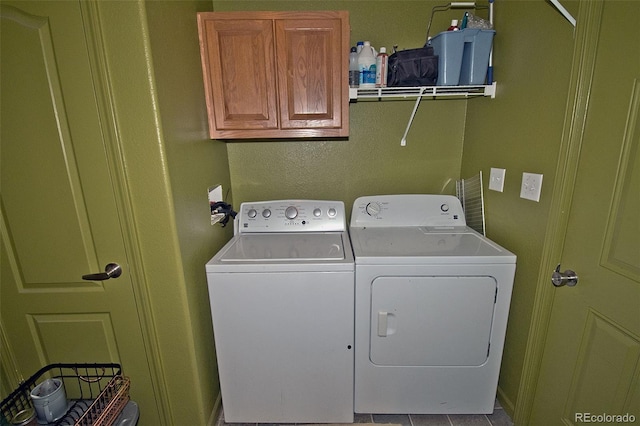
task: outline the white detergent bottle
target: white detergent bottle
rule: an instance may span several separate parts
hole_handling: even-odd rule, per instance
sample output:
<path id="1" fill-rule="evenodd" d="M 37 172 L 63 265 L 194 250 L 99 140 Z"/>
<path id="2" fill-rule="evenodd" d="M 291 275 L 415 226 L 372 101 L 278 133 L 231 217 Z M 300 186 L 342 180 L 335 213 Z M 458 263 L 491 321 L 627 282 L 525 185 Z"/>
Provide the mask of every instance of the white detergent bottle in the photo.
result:
<path id="1" fill-rule="evenodd" d="M 365 41 L 364 46 L 358 57 L 358 67 L 360 71 L 360 88 L 375 88 L 376 78 L 376 57 L 373 49 L 369 41 Z"/>

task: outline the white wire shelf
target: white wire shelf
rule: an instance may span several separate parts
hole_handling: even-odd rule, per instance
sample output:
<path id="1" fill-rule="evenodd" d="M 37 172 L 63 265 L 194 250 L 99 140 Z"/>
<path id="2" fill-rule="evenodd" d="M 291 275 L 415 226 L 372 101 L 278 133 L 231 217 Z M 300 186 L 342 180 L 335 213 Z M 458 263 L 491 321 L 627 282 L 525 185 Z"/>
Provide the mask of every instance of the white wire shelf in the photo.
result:
<path id="1" fill-rule="evenodd" d="M 356 102 L 359 100 L 377 100 L 381 101 L 386 99 L 395 100 L 416 100 L 405 131 L 401 141 L 401 146 L 406 146 L 407 142 L 407 137 L 419 105 L 422 99 L 426 98 L 430 98 L 434 99 L 438 98 L 465 99 L 473 97 L 488 97 L 495 98 L 496 88 L 496 81 L 489 85 L 446 86 L 403 87 L 369 88 L 349 88 L 350 102 Z"/>
<path id="2" fill-rule="evenodd" d="M 455 98 L 488 97 L 495 98 L 496 90 L 496 81 L 489 85 L 444 86 L 403 87 L 365 88 L 349 88 L 349 95 L 350 101 L 355 102 L 359 100 L 380 100 L 389 99 L 394 100 L 425 98 Z"/>

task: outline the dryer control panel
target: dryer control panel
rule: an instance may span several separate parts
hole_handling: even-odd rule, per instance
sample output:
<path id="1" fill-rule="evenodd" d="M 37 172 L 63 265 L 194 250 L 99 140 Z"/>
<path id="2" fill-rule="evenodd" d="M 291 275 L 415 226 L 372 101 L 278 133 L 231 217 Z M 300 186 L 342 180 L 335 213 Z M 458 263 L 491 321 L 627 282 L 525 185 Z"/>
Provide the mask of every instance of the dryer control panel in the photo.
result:
<path id="1" fill-rule="evenodd" d="M 465 216 L 461 203 L 457 197 L 449 195 L 423 194 L 402 194 L 398 195 L 367 196 L 358 198 L 354 203 L 351 220 L 351 227 L 393 227 L 397 226 L 462 227 L 466 226 Z"/>
<path id="2" fill-rule="evenodd" d="M 344 203 L 340 201 L 310 200 L 279 200 L 275 201 L 246 202 L 241 204 L 239 213 L 236 219 L 237 233 L 276 232 L 333 232 L 346 230 L 346 223 Z"/>

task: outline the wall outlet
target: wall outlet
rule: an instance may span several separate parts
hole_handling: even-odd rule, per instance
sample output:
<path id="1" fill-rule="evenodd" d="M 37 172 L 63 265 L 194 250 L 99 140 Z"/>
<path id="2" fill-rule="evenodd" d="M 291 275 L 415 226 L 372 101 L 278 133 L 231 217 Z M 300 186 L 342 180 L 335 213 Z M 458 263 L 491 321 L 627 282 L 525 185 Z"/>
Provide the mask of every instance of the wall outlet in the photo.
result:
<path id="1" fill-rule="evenodd" d="M 523 174 L 521 190 L 520 197 L 526 199 L 534 201 L 539 202 L 540 198 L 543 175 L 539 174 L 528 173 L 524 172 Z"/>
<path id="2" fill-rule="evenodd" d="M 222 185 L 217 185 L 208 188 L 208 198 L 211 211 L 211 226 L 219 222 L 223 219 L 225 215 L 216 211 L 213 207 L 216 202 L 223 201 L 222 189 Z"/>
<path id="3" fill-rule="evenodd" d="M 503 192 L 504 186 L 504 182 L 506 171 L 505 169 L 491 168 L 489 182 L 489 189 L 494 191 Z"/>

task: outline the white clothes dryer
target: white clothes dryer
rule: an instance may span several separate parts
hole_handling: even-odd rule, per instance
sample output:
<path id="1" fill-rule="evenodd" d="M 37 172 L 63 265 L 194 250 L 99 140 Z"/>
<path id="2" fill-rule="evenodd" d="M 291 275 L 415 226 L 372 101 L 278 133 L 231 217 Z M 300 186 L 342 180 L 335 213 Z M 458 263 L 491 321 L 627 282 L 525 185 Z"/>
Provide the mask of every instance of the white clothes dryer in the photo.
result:
<path id="1" fill-rule="evenodd" d="M 350 230 L 355 259 L 356 293 L 355 324 L 355 413 L 450 414 L 492 413 L 494 406 L 516 264 L 516 256 L 467 226 L 461 204 L 456 197 L 444 195 L 383 195 L 357 198 L 353 207 Z"/>
<path id="2" fill-rule="evenodd" d="M 206 265 L 207 276 L 225 421 L 229 423 L 341 423 L 353 421 L 354 315 L 354 261 L 347 229 L 344 205 L 339 201 L 283 200 L 246 203 L 241 204 L 236 220 L 236 234 Z"/>

